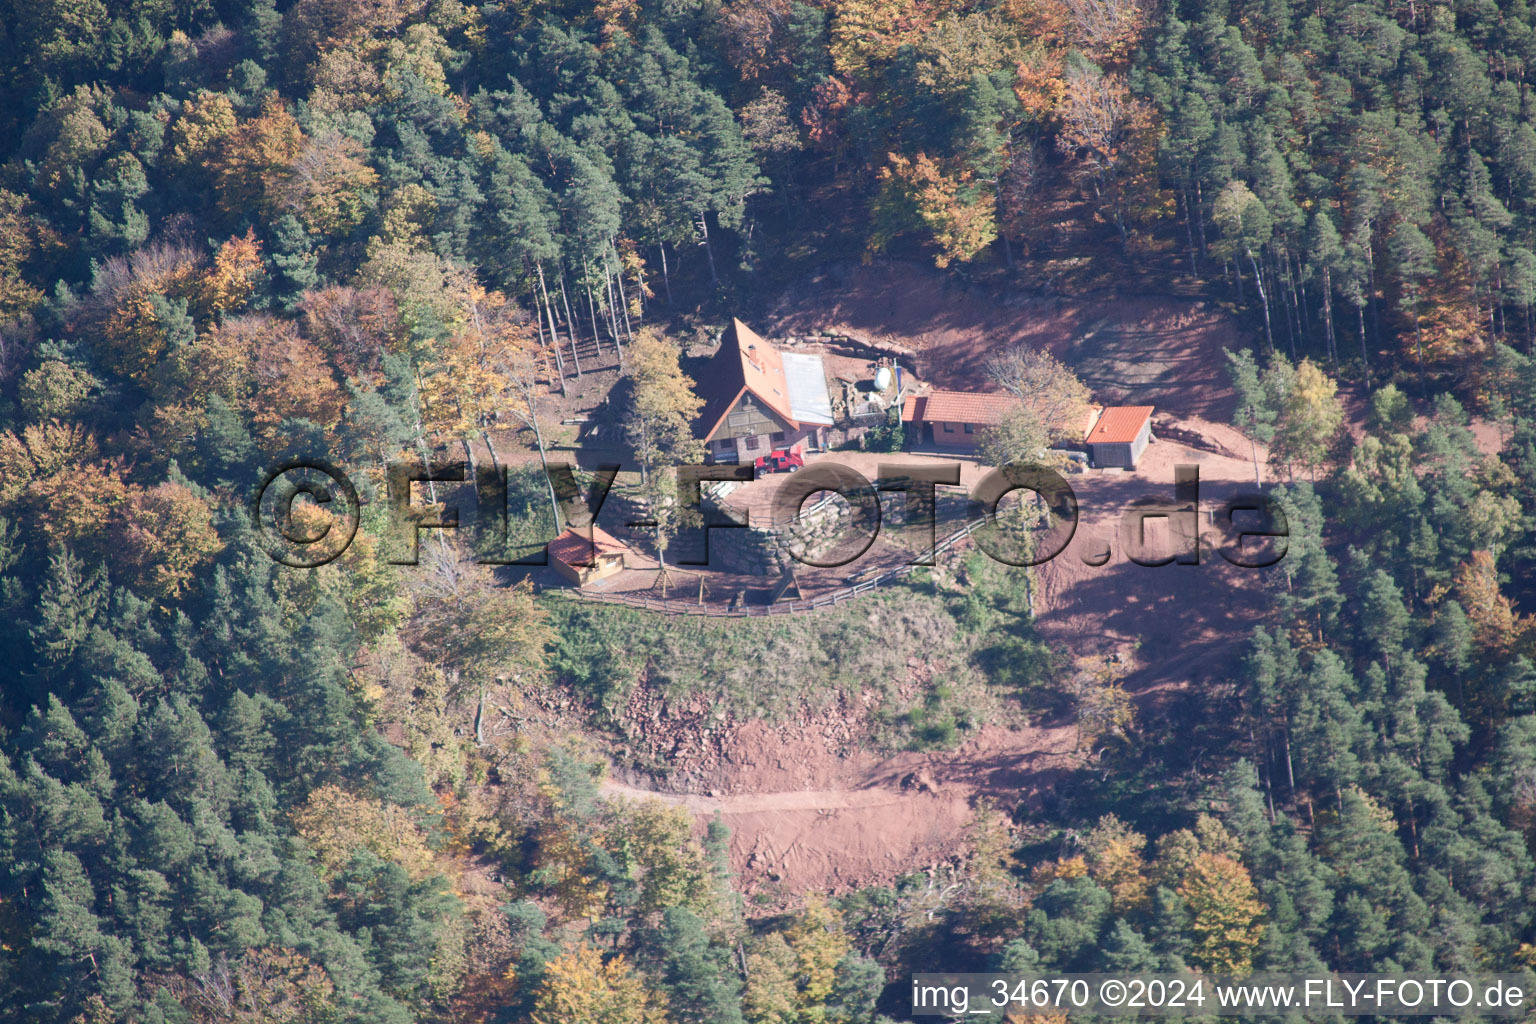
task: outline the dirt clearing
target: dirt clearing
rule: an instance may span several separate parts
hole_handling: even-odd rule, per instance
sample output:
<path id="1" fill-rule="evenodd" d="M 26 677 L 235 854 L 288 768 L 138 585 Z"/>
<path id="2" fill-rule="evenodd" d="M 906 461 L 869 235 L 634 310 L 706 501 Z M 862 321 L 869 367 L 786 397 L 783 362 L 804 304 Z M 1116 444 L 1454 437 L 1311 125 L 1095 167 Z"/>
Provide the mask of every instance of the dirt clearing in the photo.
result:
<path id="1" fill-rule="evenodd" d="M 985 361 L 995 352 L 1022 343 L 1046 349 L 1073 367 L 1104 403 L 1152 404 L 1175 416 L 1227 420 L 1234 397 L 1225 374 L 1222 350 L 1244 344 L 1245 335 L 1232 317 L 1207 303 L 1172 297 L 1139 295 L 1051 296 L 970 286 L 925 268 L 890 261 L 869 264 L 835 264 L 818 272 L 769 310 L 757 328 L 769 338 L 827 330 L 914 350 L 917 374 L 940 389 L 986 389 Z"/>
<path id="2" fill-rule="evenodd" d="M 821 723 L 808 720 L 788 728 L 773 728 L 761 722 L 746 723 L 737 734 L 717 788 L 705 795 L 657 793 L 613 780 L 604 784 L 604 796 L 634 799 L 657 799 L 687 807 L 702 824 L 718 813 L 731 831 L 731 863 L 746 892 L 794 901 L 807 892 L 835 893 L 892 881 L 902 875 L 950 860 L 961 852 L 962 838 L 979 802 L 985 799 L 1008 811 L 1020 802 L 1033 807 L 1072 761 L 1076 733 L 1069 726 L 1051 729 L 1008 729 L 988 727 L 951 752 L 904 752 L 881 758 L 863 751 L 843 759 L 829 755 Z"/>

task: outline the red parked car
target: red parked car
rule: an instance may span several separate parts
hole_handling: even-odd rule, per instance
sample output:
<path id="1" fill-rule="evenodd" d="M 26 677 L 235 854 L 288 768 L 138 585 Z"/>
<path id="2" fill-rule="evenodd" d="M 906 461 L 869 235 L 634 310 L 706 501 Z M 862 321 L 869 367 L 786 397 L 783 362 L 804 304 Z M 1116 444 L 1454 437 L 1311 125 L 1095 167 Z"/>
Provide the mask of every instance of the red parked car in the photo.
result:
<path id="1" fill-rule="evenodd" d="M 790 449 L 772 451 L 769 455 L 758 457 L 754 463 L 757 473 L 795 472 L 805 464 L 803 456 L 798 450 Z"/>

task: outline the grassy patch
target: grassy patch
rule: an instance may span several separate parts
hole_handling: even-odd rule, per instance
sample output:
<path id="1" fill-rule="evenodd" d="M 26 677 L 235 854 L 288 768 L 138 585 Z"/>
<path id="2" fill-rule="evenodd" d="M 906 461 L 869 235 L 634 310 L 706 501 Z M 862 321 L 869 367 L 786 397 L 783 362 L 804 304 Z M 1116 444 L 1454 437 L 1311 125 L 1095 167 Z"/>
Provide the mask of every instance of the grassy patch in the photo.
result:
<path id="1" fill-rule="evenodd" d="M 875 719 L 879 742 L 889 746 L 950 747 L 983 723 L 1016 719 L 1023 707 L 1019 695 L 1046 689 L 1054 669 L 1052 655 L 1033 633 L 1021 572 L 980 557 L 951 572 L 915 574 L 907 584 L 880 589 L 857 601 L 811 614 L 771 618 L 701 619 L 588 603 L 562 595 L 550 595 L 549 606 L 559 638 L 552 662 L 559 681 L 597 702 L 605 725 L 622 728 L 623 707 L 635 685 L 650 684 L 674 702 L 703 694 L 724 714 L 778 720 L 803 706 L 823 707 L 841 696 L 876 691 Z"/>

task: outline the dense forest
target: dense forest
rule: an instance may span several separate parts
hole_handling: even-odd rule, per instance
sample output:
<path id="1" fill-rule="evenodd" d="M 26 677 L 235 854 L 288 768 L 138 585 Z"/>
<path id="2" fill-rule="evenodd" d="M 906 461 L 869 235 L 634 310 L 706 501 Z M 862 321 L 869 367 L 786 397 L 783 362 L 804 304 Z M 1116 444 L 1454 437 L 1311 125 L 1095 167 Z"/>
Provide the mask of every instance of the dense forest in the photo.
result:
<path id="1" fill-rule="evenodd" d="M 33 1022 L 865 1022 L 906 1015 L 900 986 L 913 969 L 1536 970 L 1536 327 L 1536 15 L 1524 1 L 765 0 L 462 4 L 459 0 L 15 0 L 0 9 L 0 572 L 0 1018 Z M 678 649 L 663 620 L 563 604 L 477 569 L 471 553 L 433 543 L 410 571 L 372 503 L 348 553 L 316 571 L 280 567 L 253 533 L 245 501 L 267 467 L 295 455 L 344 461 L 372 494 L 390 457 L 475 454 L 494 424 L 538 424 L 537 406 L 603 352 L 651 367 L 667 335 L 716 322 L 828 258 L 917 258 L 960 277 L 1024 281 L 1044 261 L 1079 261 L 1229 304 L 1252 330 L 1255 350 L 1233 355 L 1238 427 L 1276 451 L 1294 535 L 1265 617 L 1224 684 L 1138 720 L 1111 715 L 1099 766 L 1064 783 L 1046 820 L 980 813 L 955 863 L 884 886 L 765 914 L 734 890 L 719 823 L 700 836 L 679 808 L 599 799 L 602 745 L 569 734 L 485 733 L 487 707 L 516 723 L 526 691 L 563 688 L 601 716 L 651 653 Z M 1014 702 L 1070 699 L 1071 669 L 1036 640 L 1008 574 L 971 567 L 971 592 L 956 596 L 920 576 L 881 599 L 937 617 L 983 683 Z M 949 742 L 969 721 L 939 693 L 892 730 L 892 742 Z M 882 643 L 836 618 L 819 641 L 820 671 Z M 1362 434 L 1347 434 L 1340 384 L 1364 396 Z M 1477 449 L 1471 417 L 1498 430 L 1498 454 Z M 523 518 L 545 514 L 536 484 Z"/>

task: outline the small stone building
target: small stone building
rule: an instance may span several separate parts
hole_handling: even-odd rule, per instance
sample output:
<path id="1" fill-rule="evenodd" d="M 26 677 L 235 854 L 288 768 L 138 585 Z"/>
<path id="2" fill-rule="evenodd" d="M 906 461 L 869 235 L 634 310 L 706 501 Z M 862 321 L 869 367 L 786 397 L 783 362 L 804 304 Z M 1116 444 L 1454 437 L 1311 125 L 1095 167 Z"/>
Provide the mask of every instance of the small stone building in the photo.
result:
<path id="1" fill-rule="evenodd" d="M 1139 459 L 1151 439 L 1150 427 L 1154 406 L 1110 406 L 1103 410 L 1086 437 L 1090 461 L 1095 467 L 1115 467 L 1134 470 Z"/>
<path id="2" fill-rule="evenodd" d="M 625 544 L 594 524 L 590 528 L 590 538 L 581 531 L 568 528 L 548 545 L 549 565 L 560 575 L 578 587 L 615 574 L 625 568 L 625 556 L 630 550 Z"/>

